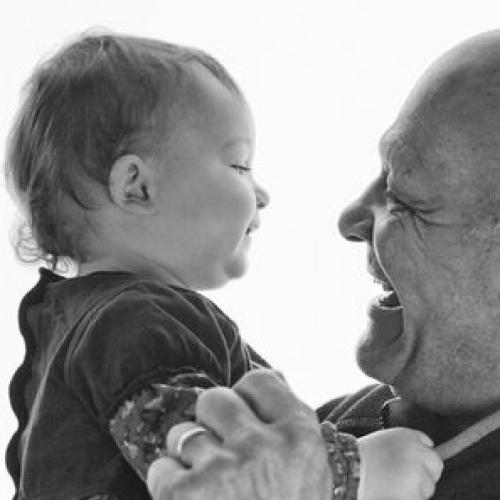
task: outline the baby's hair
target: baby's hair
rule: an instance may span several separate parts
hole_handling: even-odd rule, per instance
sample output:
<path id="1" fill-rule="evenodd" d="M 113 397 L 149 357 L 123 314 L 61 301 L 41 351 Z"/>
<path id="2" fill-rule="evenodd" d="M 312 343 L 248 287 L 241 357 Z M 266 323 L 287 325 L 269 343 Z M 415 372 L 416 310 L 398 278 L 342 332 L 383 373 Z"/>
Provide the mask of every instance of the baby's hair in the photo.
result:
<path id="1" fill-rule="evenodd" d="M 182 99 L 189 87 L 190 67 L 193 63 L 201 64 L 231 91 L 241 96 L 237 85 L 222 65 L 212 57 L 199 50 L 155 40 L 105 32 L 84 34 L 37 67 L 26 85 L 25 96 L 9 138 L 6 161 L 6 179 L 25 212 L 26 222 L 19 227 L 15 246 L 17 257 L 26 262 L 43 260 L 54 270 L 65 260 L 84 262 L 86 257 L 85 240 L 89 225 L 85 213 L 96 206 L 95 185 L 107 187 L 110 170 L 115 160 L 122 155 L 152 151 L 161 133 L 165 134 L 174 124 L 168 122 L 169 113 Z"/>

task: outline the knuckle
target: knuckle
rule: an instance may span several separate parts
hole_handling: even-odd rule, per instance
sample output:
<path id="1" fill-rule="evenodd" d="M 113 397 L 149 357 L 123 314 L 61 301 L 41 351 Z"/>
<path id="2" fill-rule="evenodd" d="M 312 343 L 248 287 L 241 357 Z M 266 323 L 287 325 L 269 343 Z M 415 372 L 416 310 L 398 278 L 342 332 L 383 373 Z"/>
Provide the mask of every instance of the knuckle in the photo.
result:
<path id="1" fill-rule="evenodd" d="M 302 402 L 301 401 L 302 406 L 302 410 L 305 418 L 315 427 L 317 427 L 319 423 L 318 417 L 316 411 L 314 410 L 306 404 Z"/>
<path id="2" fill-rule="evenodd" d="M 181 498 L 185 499 L 186 487 L 185 481 L 180 477 L 173 478 L 162 476 L 160 481 L 156 481 L 152 485 L 150 481 L 148 484 L 152 498 L 175 500 Z"/>
<path id="3" fill-rule="evenodd" d="M 207 473 L 214 473 L 218 475 L 226 475 L 231 474 L 233 470 L 237 469 L 241 460 L 239 455 L 232 451 L 223 450 L 225 451 L 214 457 L 207 465 Z"/>
<path id="4" fill-rule="evenodd" d="M 191 477 L 185 476 L 176 481 L 168 491 L 166 490 L 160 498 L 164 498 L 170 500 L 189 500 L 199 498 L 199 493 L 198 489 L 194 485 L 196 484 Z"/>
<path id="5" fill-rule="evenodd" d="M 324 447 L 319 425 L 318 423 L 306 418 L 295 418 L 295 419 L 280 423 L 279 428 L 282 442 L 285 446 L 300 450 L 303 453 L 309 450 L 314 449 L 319 445 Z"/>
<path id="6" fill-rule="evenodd" d="M 264 449 L 269 446 L 272 446 L 275 439 L 274 433 L 264 427 L 257 429 L 252 425 L 244 426 L 238 431 L 238 435 L 234 437 L 233 442 L 234 449 L 247 454 L 255 454 L 260 449 Z"/>
<path id="7" fill-rule="evenodd" d="M 315 414 L 306 410 L 307 411 L 301 411 L 298 415 L 294 415 L 292 420 L 289 422 L 291 430 L 299 435 L 305 435 L 309 437 L 315 436 L 320 437 L 321 435 L 319 423 Z"/>
<path id="8" fill-rule="evenodd" d="M 251 390 L 261 388 L 264 386 L 273 386 L 278 385 L 282 387 L 287 387 L 286 383 L 280 373 L 272 369 L 266 368 L 262 368 L 253 370 L 248 373 L 239 381 L 237 385 Z"/>
<path id="9" fill-rule="evenodd" d="M 232 389 L 225 387 L 214 387 L 204 391 L 198 396 L 195 407 L 196 409 L 196 414 L 204 412 L 218 406 L 222 403 L 226 401 L 235 397 L 234 391 Z"/>

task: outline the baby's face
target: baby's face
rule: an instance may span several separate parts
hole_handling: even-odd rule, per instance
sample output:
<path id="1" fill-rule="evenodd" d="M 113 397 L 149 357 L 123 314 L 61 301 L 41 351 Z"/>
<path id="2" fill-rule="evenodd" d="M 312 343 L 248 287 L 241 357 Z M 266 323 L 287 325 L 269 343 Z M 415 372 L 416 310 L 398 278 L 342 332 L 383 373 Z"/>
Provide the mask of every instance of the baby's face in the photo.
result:
<path id="1" fill-rule="evenodd" d="M 226 88 L 205 69 L 195 67 L 198 85 L 196 102 L 189 104 L 178 126 L 171 132 L 158 160 L 157 212 L 154 216 L 154 248 L 150 249 L 156 260 L 186 286 L 197 289 L 207 289 L 220 286 L 229 280 L 240 276 L 246 271 L 247 255 L 252 233 L 259 225 L 259 209 L 268 204 L 268 194 L 256 183 L 251 169 L 254 146 L 254 125 L 248 108 L 242 100 Z"/>

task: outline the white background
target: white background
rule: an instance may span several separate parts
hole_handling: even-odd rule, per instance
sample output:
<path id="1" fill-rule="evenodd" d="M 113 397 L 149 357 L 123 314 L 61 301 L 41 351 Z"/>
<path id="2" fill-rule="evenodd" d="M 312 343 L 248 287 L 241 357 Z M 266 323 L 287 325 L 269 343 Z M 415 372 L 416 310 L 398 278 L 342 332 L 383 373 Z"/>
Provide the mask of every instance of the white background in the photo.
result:
<path id="1" fill-rule="evenodd" d="M 500 3 L 493 1 L 459 2 L 431 0 L 358 1 L 312 0 L 306 1 L 166 0 L 2 1 L 0 9 L 0 156 L 4 155 L 4 144 L 22 86 L 36 62 L 74 34 L 93 26 L 197 46 L 219 58 L 240 84 L 253 109 L 257 127 L 256 176 L 272 195 L 271 204 L 262 216 L 262 228 L 254 235 L 251 269 L 245 278 L 209 295 L 239 323 L 242 334 L 266 359 L 285 373 L 297 393 L 312 406 L 369 382 L 354 365 L 354 342 L 364 329 L 366 303 L 379 289 L 366 274 L 365 245 L 342 242 L 335 225 L 342 208 L 358 194 L 379 168 L 376 144 L 383 130 L 390 125 L 413 83 L 432 60 L 459 41 L 477 33 L 500 26 Z M 9 243 L 8 230 L 13 220 L 14 206 L 2 188 L 0 199 L 0 312 L 2 320 L 0 351 L 0 449 L 4 448 L 16 425 L 7 400 L 7 384 L 25 352 L 15 323 L 19 299 L 37 280 L 36 267 L 23 266 L 16 261 Z M 9 498 L 13 490 L 7 473 L 0 469 L 0 498 Z"/>

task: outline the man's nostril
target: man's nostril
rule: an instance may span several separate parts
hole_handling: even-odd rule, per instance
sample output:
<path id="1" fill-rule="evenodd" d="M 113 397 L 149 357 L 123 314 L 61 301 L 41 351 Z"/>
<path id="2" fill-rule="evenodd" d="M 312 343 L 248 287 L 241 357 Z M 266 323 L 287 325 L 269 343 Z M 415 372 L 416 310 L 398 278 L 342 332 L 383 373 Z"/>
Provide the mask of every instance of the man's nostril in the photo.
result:
<path id="1" fill-rule="evenodd" d="M 350 234 L 349 234 L 345 236 L 345 239 L 352 242 L 359 242 L 364 241 L 364 239 L 358 236 Z"/>

